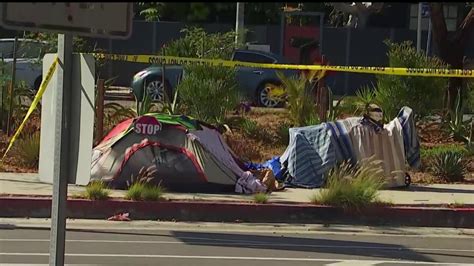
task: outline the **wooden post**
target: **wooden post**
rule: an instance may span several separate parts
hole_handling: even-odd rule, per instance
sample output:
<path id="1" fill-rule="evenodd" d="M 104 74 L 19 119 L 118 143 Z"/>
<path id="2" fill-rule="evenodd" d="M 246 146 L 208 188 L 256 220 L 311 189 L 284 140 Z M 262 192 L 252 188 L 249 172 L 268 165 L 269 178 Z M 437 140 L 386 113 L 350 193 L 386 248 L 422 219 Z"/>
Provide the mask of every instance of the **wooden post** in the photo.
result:
<path id="1" fill-rule="evenodd" d="M 319 117 L 322 122 L 326 122 L 327 113 L 329 109 L 329 104 L 333 104 L 329 103 L 328 94 L 328 90 L 326 86 L 325 85 L 324 78 L 320 78 L 317 83 L 316 98 L 317 110 Z M 324 64 L 325 60 L 325 56 L 323 54 L 321 64 Z"/>
<path id="2" fill-rule="evenodd" d="M 97 122 L 96 131 L 97 129 L 96 136 L 96 144 L 97 144 L 102 140 L 104 128 L 103 122 L 104 116 L 104 102 L 105 88 L 104 83 L 105 83 L 104 79 L 99 79 L 97 82 L 97 87 L 98 91 L 97 102 L 96 112 L 97 116 Z"/>

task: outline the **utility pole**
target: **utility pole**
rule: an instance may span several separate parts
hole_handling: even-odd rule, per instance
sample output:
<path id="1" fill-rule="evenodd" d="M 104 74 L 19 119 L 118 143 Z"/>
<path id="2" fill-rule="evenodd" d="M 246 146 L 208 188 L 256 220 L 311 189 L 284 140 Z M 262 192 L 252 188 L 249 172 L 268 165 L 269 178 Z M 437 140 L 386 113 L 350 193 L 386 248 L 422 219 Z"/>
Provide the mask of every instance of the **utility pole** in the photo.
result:
<path id="1" fill-rule="evenodd" d="M 422 2 L 419 2 L 418 6 L 418 10 L 417 27 L 417 52 L 420 52 L 421 48 L 421 31 L 422 13 L 422 6 L 423 6 Z"/>
<path id="2" fill-rule="evenodd" d="M 51 159 L 56 161 L 60 161 L 60 164 L 54 164 L 52 203 L 50 239 L 50 255 L 49 259 L 50 265 L 64 265 L 65 244 L 66 232 L 66 212 L 69 165 L 69 156 L 66 155 L 69 153 L 69 132 L 71 121 L 68 121 L 69 117 L 71 103 L 70 90 L 71 92 L 73 43 L 71 34 L 58 34 L 58 50 L 57 54 L 59 61 L 56 71 L 56 87 L 54 92 L 56 107 L 55 131 L 56 139 L 55 143 L 53 143 L 55 151 Z"/>
<path id="3" fill-rule="evenodd" d="M 431 8 L 428 4 L 427 9 L 428 7 L 428 21 L 429 23 L 428 28 L 428 32 L 426 48 L 426 54 L 427 58 L 429 56 L 429 52 L 431 47 L 432 29 L 431 16 Z"/>
<path id="4" fill-rule="evenodd" d="M 238 46 L 239 44 L 243 44 L 245 43 L 244 32 L 244 3 L 242 2 L 237 2 L 236 15 L 236 26 L 235 30 L 236 32 L 235 45 Z"/>

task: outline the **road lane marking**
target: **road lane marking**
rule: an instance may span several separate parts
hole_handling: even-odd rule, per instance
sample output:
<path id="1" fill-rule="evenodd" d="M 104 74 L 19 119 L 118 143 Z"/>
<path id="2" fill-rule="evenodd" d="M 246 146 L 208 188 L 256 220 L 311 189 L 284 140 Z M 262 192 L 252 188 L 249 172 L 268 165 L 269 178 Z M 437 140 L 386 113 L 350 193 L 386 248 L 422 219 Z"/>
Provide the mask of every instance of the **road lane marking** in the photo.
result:
<path id="1" fill-rule="evenodd" d="M 115 258 L 119 257 L 124 258 L 155 258 L 178 259 L 192 259 L 215 260 L 242 260 L 274 261 L 289 261 L 320 262 L 347 261 L 342 259 L 329 259 L 286 257 L 251 257 L 219 256 L 201 256 L 197 255 L 193 256 L 189 255 L 168 255 L 146 254 L 93 254 L 71 253 L 66 253 L 65 257 L 102 257 L 109 258 L 107 257 Z M 413 261 L 401 260 L 357 260 L 357 262 L 368 264 L 389 263 L 406 264 L 411 265 L 415 264 L 420 265 L 448 265 L 471 266 L 473 264 L 465 264 L 457 263 L 459 264 L 432 262 Z M 49 253 L 0 253 L 0 256 L 49 256 Z"/>
<path id="2" fill-rule="evenodd" d="M 363 261 L 363 262 L 356 260 L 345 260 L 347 261 L 343 261 L 327 264 L 324 265 L 327 266 L 370 266 L 380 264 L 377 262 L 367 264 L 367 261 Z"/>
<path id="3" fill-rule="evenodd" d="M 408 250 L 417 251 L 437 251 L 470 253 L 474 253 L 474 250 L 452 249 L 428 248 L 405 247 L 401 246 L 397 247 L 375 246 L 340 245 L 323 245 L 301 244 L 274 243 L 270 242 L 247 242 L 228 240 L 225 242 L 220 242 L 220 240 L 209 238 L 205 241 L 191 241 L 187 242 L 177 241 L 164 241 L 130 240 L 86 240 L 80 239 L 66 240 L 66 242 L 73 243 L 105 243 L 128 244 L 174 244 L 197 245 L 205 245 L 210 244 L 214 246 L 218 244 L 224 246 L 229 245 L 233 245 L 251 247 L 255 246 L 270 247 L 300 247 L 323 248 L 354 249 L 368 249 L 389 250 L 404 251 Z M 0 239 L 0 242 L 49 242 L 49 239 Z M 385 245 L 394 245 L 392 244 L 382 244 Z"/>

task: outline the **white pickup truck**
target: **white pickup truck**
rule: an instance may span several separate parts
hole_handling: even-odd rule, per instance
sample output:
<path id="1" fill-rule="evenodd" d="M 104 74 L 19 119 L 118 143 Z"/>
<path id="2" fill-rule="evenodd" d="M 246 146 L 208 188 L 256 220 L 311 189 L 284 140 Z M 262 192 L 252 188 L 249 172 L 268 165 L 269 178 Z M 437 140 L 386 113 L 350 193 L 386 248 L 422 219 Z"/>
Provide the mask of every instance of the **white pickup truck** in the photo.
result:
<path id="1" fill-rule="evenodd" d="M 41 61 L 45 51 L 46 43 L 36 41 L 29 39 L 20 39 L 19 37 L 17 45 L 16 76 L 16 84 L 21 81 L 24 81 L 29 88 L 35 91 L 39 88 L 42 80 L 42 65 Z M 14 38 L 8 38 L 4 39 L 0 39 L 0 60 L 4 60 L 6 73 L 11 75 L 13 60 Z"/>

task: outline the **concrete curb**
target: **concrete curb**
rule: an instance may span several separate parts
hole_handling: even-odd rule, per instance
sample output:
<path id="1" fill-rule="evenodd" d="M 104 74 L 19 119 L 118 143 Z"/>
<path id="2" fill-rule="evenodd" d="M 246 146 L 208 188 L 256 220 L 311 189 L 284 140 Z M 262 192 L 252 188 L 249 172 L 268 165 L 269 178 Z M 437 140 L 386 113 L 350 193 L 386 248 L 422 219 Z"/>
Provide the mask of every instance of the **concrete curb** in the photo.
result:
<path id="1" fill-rule="evenodd" d="M 94 201 L 83 199 L 68 199 L 67 208 L 67 217 L 75 219 L 106 219 L 111 216 L 123 212 L 128 212 L 132 220 L 152 220 L 218 222 L 250 222 L 273 223 L 309 223 L 366 225 L 414 226 L 427 227 L 474 228 L 474 208 L 445 208 L 439 207 L 435 208 L 421 207 L 372 207 L 363 209 L 359 212 L 346 210 L 340 208 L 307 204 L 262 204 L 235 202 L 166 201 L 152 202 L 120 200 L 116 199 L 101 201 Z M 11 197 L 1 197 L 0 202 L 0 217 L 9 217 L 50 218 L 51 210 L 51 198 Z"/>

